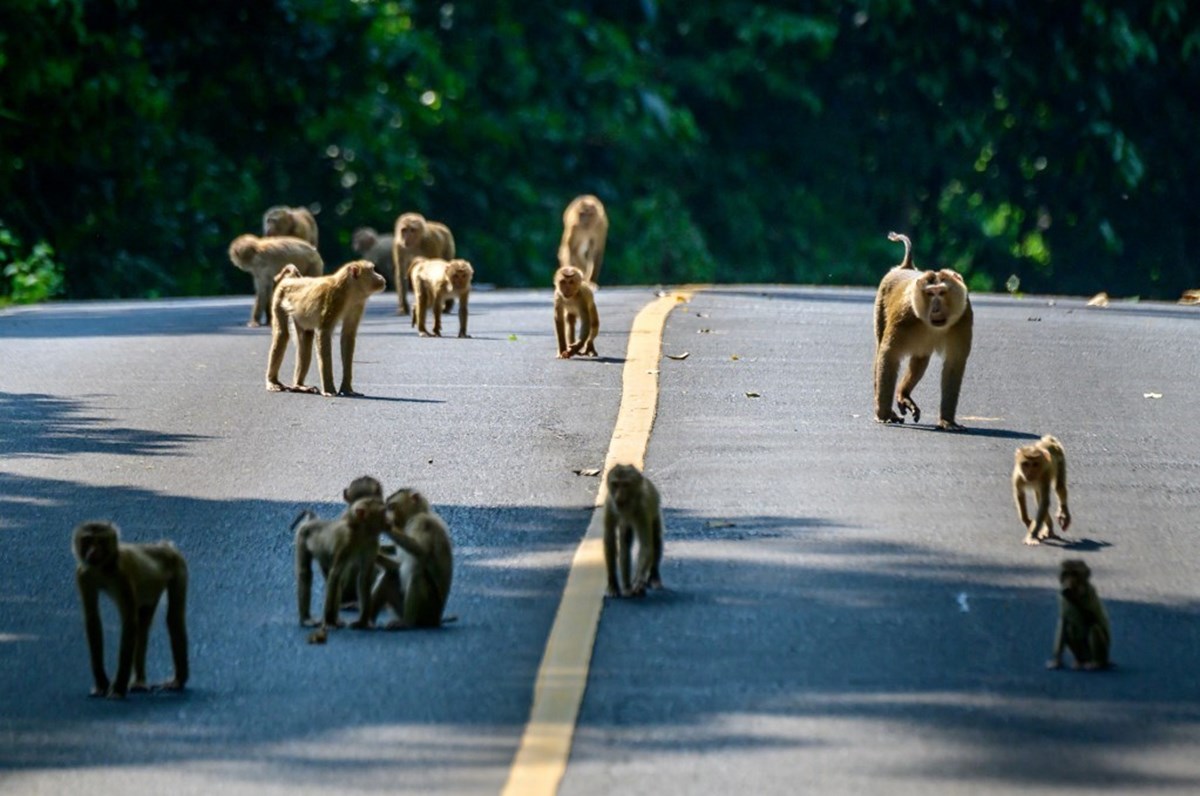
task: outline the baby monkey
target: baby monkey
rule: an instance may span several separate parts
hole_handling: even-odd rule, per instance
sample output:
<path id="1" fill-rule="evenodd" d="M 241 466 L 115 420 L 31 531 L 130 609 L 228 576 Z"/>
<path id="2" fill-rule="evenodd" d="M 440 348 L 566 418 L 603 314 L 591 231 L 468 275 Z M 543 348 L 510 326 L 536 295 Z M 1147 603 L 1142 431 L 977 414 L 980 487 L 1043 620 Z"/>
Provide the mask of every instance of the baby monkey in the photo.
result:
<path id="1" fill-rule="evenodd" d="M 1064 646 L 1070 649 L 1075 659 L 1074 668 L 1088 670 L 1106 669 L 1110 666 L 1109 653 L 1111 641 L 1111 633 L 1108 617 L 1095 589 L 1090 582 L 1090 569 L 1083 560 L 1064 560 L 1061 565 L 1060 575 L 1059 615 L 1052 658 L 1045 664 L 1049 669 L 1061 669 Z"/>
<path id="2" fill-rule="evenodd" d="M 606 478 L 607 494 L 604 510 L 604 549 L 607 574 L 607 597 L 623 596 L 636 597 L 644 596 L 647 588 L 663 588 L 659 569 L 663 552 L 663 521 L 660 496 L 654 485 L 633 465 L 613 465 Z M 637 570 L 631 582 L 630 574 L 633 538 L 636 534 L 638 544 Z M 618 563 L 623 588 L 619 587 L 616 575 Z"/>
<path id="3" fill-rule="evenodd" d="M 575 355 L 597 356 L 594 341 L 599 329 L 599 320 L 592 286 L 587 283 L 581 270 L 569 265 L 558 268 L 554 276 L 554 319 L 558 350 L 557 358 L 568 358 Z M 576 340 L 576 320 L 579 324 L 578 340 Z"/>
<path id="4" fill-rule="evenodd" d="M 404 488 L 388 497 L 389 527 L 385 532 L 399 548 L 395 561 L 384 560 L 384 571 L 372 594 L 371 617 L 373 621 L 385 604 L 390 606 L 397 617 L 386 626 L 390 629 L 427 628 L 455 621 L 457 617 L 443 615 L 453 577 L 452 545 L 446 524 L 419 490 Z"/>
<path id="5" fill-rule="evenodd" d="M 1057 539 L 1061 538 L 1054 533 L 1053 523 L 1049 516 L 1050 492 L 1052 483 L 1060 505 L 1057 518 L 1064 533 L 1070 527 L 1071 519 L 1068 504 L 1066 475 L 1065 452 L 1060 442 L 1053 435 L 1045 435 L 1037 443 L 1019 447 L 1015 453 L 1015 461 L 1012 477 L 1013 494 L 1020 520 L 1028 530 L 1024 543 L 1028 545 L 1039 545 L 1041 540 L 1050 538 Z M 1026 505 L 1025 490 L 1032 490 L 1036 501 L 1036 516 L 1031 523 Z"/>

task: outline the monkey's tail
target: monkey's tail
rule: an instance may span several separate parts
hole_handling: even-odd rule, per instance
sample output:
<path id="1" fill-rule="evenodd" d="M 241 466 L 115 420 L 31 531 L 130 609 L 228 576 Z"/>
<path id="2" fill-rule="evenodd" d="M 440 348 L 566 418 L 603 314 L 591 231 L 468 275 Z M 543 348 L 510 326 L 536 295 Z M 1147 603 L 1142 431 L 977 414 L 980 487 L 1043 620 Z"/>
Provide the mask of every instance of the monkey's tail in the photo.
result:
<path id="1" fill-rule="evenodd" d="M 905 235 L 893 231 L 888 233 L 888 240 L 895 242 L 902 242 L 905 248 L 904 260 L 896 267 L 903 268 L 907 268 L 916 269 L 911 259 L 911 251 L 912 245 L 910 239 Z"/>
<path id="2" fill-rule="evenodd" d="M 294 533 L 298 526 L 304 522 L 317 519 L 316 515 L 310 510 L 302 510 L 296 517 L 291 524 L 290 529 Z"/>

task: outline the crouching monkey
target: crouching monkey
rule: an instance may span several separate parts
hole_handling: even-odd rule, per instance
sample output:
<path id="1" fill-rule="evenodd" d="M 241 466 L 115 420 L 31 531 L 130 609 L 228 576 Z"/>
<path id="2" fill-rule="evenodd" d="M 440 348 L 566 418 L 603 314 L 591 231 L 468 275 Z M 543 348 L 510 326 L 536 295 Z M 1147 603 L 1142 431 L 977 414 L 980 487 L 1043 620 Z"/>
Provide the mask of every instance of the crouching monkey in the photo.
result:
<path id="1" fill-rule="evenodd" d="M 1064 560 L 1061 565 L 1060 576 L 1059 615 L 1052 658 L 1046 664 L 1049 669 L 1061 668 L 1064 646 L 1069 648 L 1074 658 L 1074 668 L 1093 670 L 1108 668 L 1110 664 L 1109 655 L 1111 635 L 1108 617 L 1095 589 L 1090 582 L 1090 569 L 1083 560 Z"/>

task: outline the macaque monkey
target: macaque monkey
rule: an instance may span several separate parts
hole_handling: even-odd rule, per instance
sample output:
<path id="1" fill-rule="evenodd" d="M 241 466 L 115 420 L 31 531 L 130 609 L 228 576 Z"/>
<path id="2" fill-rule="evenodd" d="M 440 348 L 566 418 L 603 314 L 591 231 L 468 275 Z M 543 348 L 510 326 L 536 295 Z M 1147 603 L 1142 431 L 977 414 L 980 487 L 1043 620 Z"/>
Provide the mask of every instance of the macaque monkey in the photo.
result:
<path id="1" fill-rule="evenodd" d="M 375 229 L 370 227 L 361 227 L 354 230 L 352 237 L 352 249 L 361 258 L 371 261 L 375 266 L 377 273 L 383 275 L 394 285 L 393 249 L 394 245 L 394 236 L 390 234 L 380 236 Z"/>
<path id="2" fill-rule="evenodd" d="M 1012 476 L 1013 495 L 1021 522 L 1027 530 L 1024 544 L 1036 545 L 1046 538 L 1060 538 L 1054 532 L 1053 522 L 1049 516 L 1050 492 L 1052 483 L 1057 496 L 1059 507 L 1057 518 L 1064 533 L 1070 526 L 1071 518 L 1067 503 L 1068 497 L 1066 474 L 1065 452 L 1060 442 L 1053 435 L 1045 435 L 1036 443 L 1017 448 Z M 1027 509 L 1025 497 L 1025 490 L 1032 490 L 1036 503 L 1036 518 L 1031 522 Z"/>
<path id="3" fill-rule="evenodd" d="M 391 606 L 397 618 L 386 626 L 390 629 L 429 628 L 456 620 L 455 616 L 443 616 L 453 576 L 452 546 L 446 524 L 431 508 L 423 494 L 413 489 L 402 489 L 388 497 L 389 525 L 385 533 L 399 548 L 394 568 L 385 564 L 384 572 L 372 594 L 371 617 L 375 618 L 385 605 Z"/>
<path id="4" fill-rule="evenodd" d="M 557 358 L 568 358 L 574 355 L 598 356 L 593 342 L 599 330 L 599 320 L 592 288 L 585 280 L 583 274 L 578 268 L 569 265 L 560 267 L 554 277 L 555 292 L 554 297 L 554 319 L 558 350 Z M 579 324 L 579 335 L 576 341 L 576 319 Z"/>
<path id="5" fill-rule="evenodd" d="M 1052 658 L 1046 663 L 1048 669 L 1061 668 L 1064 646 L 1070 649 L 1075 660 L 1074 667 L 1089 670 L 1105 669 L 1110 666 L 1109 653 L 1111 641 L 1111 633 L 1108 617 L 1095 589 L 1090 582 L 1090 569 L 1083 560 L 1064 560 L 1061 565 L 1060 575 L 1059 615 Z"/>
<path id="6" fill-rule="evenodd" d="M 76 580 L 81 599 L 94 683 L 91 696 L 124 697 L 128 691 L 147 691 L 146 662 L 148 635 L 156 608 L 163 592 L 169 595 L 166 618 L 174 664 L 174 678 L 153 688 L 156 690 L 183 690 L 189 677 L 187 628 L 185 615 L 188 572 L 186 561 L 174 545 L 167 541 L 151 543 L 122 543 L 117 527 L 110 522 L 94 521 L 82 523 L 73 530 L 72 548 L 77 561 Z M 113 682 L 108 679 L 103 660 L 103 630 L 98 598 L 101 591 L 107 593 L 117 606 L 122 624 L 117 668 Z"/>
<path id="7" fill-rule="evenodd" d="M 912 247 L 911 240 L 905 235 L 894 232 L 889 232 L 887 237 L 890 241 L 897 242 L 901 242 L 905 248 L 905 253 L 902 262 L 896 266 L 898 268 L 915 269 L 911 256 L 911 251 Z"/>
<path id="8" fill-rule="evenodd" d="M 608 492 L 604 507 L 604 549 L 607 574 L 607 596 L 641 597 L 645 594 L 647 587 L 663 588 L 659 570 L 663 552 L 663 520 L 660 497 L 656 487 L 633 465 L 615 465 L 609 471 L 606 482 Z M 632 583 L 630 578 L 632 543 L 636 534 L 638 545 L 637 568 Z M 616 574 L 618 562 L 621 576 L 621 587 L 618 586 Z"/>
<path id="9" fill-rule="evenodd" d="M 379 534 L 387 529 L 387 510 L 384 501 L 375 495 L 354 499 L 342 517 L 332 521 L 315 520 L 309 512 L 302 513 L 293 524 L 295 530 L 295 559 L 297 579 L 297 605 L 301 624 L 308 627 L 317 624 L 311 617 L 312 564 L 315 559 L 326 576 L 322 627 L 342 627 L 338 614 L 344 584 L 351 569 L 355 570 L 360 617 L 351 625 L 356 628 L 370 627 L 371 586 L 379 553 Z"/>
<path id="10" fill-rule="evenodd" d="M 384 289 L 385 281 L 368 260 L 348 262 L 330 276 L 279 279 L 273 295 L 272 339 L 266 376 L 267 391 L 319 392 L 323 395 L 360 396 L 352 387 L 353 357 L 357 330 L 369 296 Z M 293 386 L 285 387 L 279 380 L 279 372 L 289 339 L 288 318 L 294 322 L 297 334 L 297 354 Z M 341 328 L 342 377 L 340 387 L 334 392 L 332 352 L 332 336 L 340 321 Z M 318 347 L 318 369 L 321 382 L 321 389 L 305 387 L 304 382 L 311 360 L 314 334 Z"/>
<path id="11" fill-rule="evenodd" d="M 604 207 L 600 200 L 592 195 L 582 195 L 575 198 L 567 207 L 563 215 L 564 230 L 558 253 L 559 268 L 569 265 L 579 269 L 588 283 L 597 284 L 605 250 L 608 221 Z"/>
<path id="12" fill-rule="evenodd" d="M 236 267 L 251 274 L 255 285 L 255 298 L 250 319 L 246 326 L 257 327 L 270 321 L 272 311 L 271 296 L 276 276 L 280 273 L 286 264 L 294 264 L 301 276 L 320 276 L 323 272 L 323 261 L 316 249 L 309 243 L 294 237 L 258 237 L 246 233 L 234 239 L 229 248 L 229 258 Z"/>
<path id="13" fill-rule="evenodd" d="M 912 261 L 906 251 L 905 263 L 892 268 L 881 281 L 874 304 L 877 346 L 874 367 L 876 421 L 882 423 L 902 423 L 906 414 L 911 410 L 914 422 L 919 422 L 921 411 L 910 395 L 925 372 L 934 352 L 940 353 L 943 359 L 939 427 L 944 430 L 963 430 L 955 419 L 959 395 L 972 340 L 973 314 L 966 285 L 958 273 L 950 269 L 919 271 L 906 265 Z M 896 383 L 901 361 L 909 356 L 907 371 L 896 390 Z M 893 395 L 902 415 L 897 415 L 892 408 Z"/>
<path id="14" fill-rule="evenodd" d="M 404 315 L 410 313 L 406 292 L 411 283 L 410 274 L 414 258 L 423 257 L 432 259 L 453 260 L 456 252 L 455 241 L 448 227 L 440 222 L 428 221 L 419 213 L 404 213 L 396 219 L 393 241 L 394 280 L 398 299 L 397 314 Z"/>
<path id="15" fill-rule="evenodd" d="M 417 257 L 413 260 L 410 272 L 410 278 L 414 293 L 414 304 L 412 322 L 422 337 L 441 337 L 441 319 L 444 308 L 453 297 L 459 300 L 459 326 L 458 337 L 467 339 L 468 303 L 474 271 L 470 263 L 462 259 L 429 259 Z M 433 332 L 428 332 L 426 325 L 426 315 L 430 308 L 433 314 Z"/>
<path id="16" fill-rule="evenodd" d="M 292 236 L 306 241 L 314 247 L 318 247 L 318 231 L 316 219 L 306 207 L 275 206 L 268 209 L 263 215 L 263 237 L 284 236 Z"/>

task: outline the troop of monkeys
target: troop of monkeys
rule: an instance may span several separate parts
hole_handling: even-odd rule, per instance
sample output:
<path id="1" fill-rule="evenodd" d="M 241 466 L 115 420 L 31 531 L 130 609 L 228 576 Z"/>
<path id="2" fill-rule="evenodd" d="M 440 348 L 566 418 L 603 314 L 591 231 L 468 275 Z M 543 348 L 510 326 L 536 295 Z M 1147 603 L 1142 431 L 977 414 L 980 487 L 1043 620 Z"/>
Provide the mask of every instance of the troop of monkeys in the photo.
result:
<path id="1" fill-rule="evenodd" d="M 318 626 L 308 641 L 324 644 L 330 628 L 343 627 L 338 611 L 353 604 L 360 614 L 351 627 L 370 628 L 386 605 L 396 615 L 387 628 L 436 627 L 457 617 L 443 615 L 452 582 L 453 556 L 448 528 L 420 491 L 405 488 L 385 498 L 379 480 L 363 475 L 342 491 L 347 508 L 338 519 L 321 520 L 306 510 L 293 521 L 298 614 L 302 626 Z M 316 225 L 307 209 L 271 208 L 264 219 L 265 237 L 241 236 L 230 247 L 231 259 L 255 275 L 257 293 L 250 325 L 256 325 L 265 305 L 270 307 L 273 336 L 267 376 L 268 390 L 302 390 L 316 334 L 323 395 L 332 395 L 331 334 L 336 321 L 342 321 L 342 380 L 337 394 L 354 395 L 351 380 L 354 335 L 368 297 L 386 285 L 370 258 L 349 263 L 332 276 L 320 277 L 321 261 L 315 251 Z M 170 542 L 122 543 L 113 523 L 92 521 L 75 527 L 72 543 L 94 682 L 92 696 L 122 697 L 129 691 L 148 691 L 145 663 L 149 626 L 164 590 L 168 595 L 167 622 L 174 662 L 174 677 L 154 689 L 182 690 L 189 676 L 185 607 L 188 575 L 185 558 Z M 944 358 L 939 428 L 959 431 L 955 413 L 972 334 L 972 312 L 965 282 L 953 269 L 918 271 L 912 263 L 910 239 L 892 232 L 888 238 L 905 244 L 905 259 L 883 277 L 875 299 L 875 418 L 880 423 L 901 423 L 910 411 L 917 422 L 921 411 L 910 396 L 936 351 Z M 635 597 L 662 586 L 663 518 L 659 492 L 634 465 L 615 465 L 607 473 L 603 525 L 607 597 Z M 583 195 L 567 208 L 555 282 L 554 312 L 559 357 L 593 355 L 598 325 L 592 289 L 603 257 L 607 220 L 598 198 Z M 415 296 L 414 318 L 426 308 L 434 309 L 434 335 L 440 333 L 440 309 L 448 298 L 460 301 L 460 335 L 465 336 L 470 264 L 461 291 L 453 286 L 453 237 L 444 226 L 409 213 L 399 217 L 392 249 L 401 313 L 407 312 L 402 276 L 409 274 Z M 1049 668 L 1061 667 L 1064 648 L 1071 649 L 1076 669 L 1108 668 L 1111 628 L 1084 561 L 1065 560 L 1060 567 L 1059 615 Z M 1013 495 L 1029 546 L 1057 538 L 1049 511 L 1051 488 L 1058 497 L 1057 521 L 1064 531 L 1070 526 L 1064 446 L 1048 435 L 1016 450 L 1012 479 Z M 102 590 L 116 603 L 122 624 L 117 670 L 110 681 L 103 663 L 103 635 L 97 598 Z M 277 380 L 291 317 L 300 338 L 294 385 L 286 388 Z M 310 615 L 313 560 L 326 578 L 320 623 Z M 355 234 L 355 249 L 368 255 L 388 247 L 371 230 Z M 1031 520 L 1024 498 L 1029 490 L 1038 504 Z M 343 590 L 353 581 L 356 600 L 343 604 Z M 898 370 L 907 356 L 907 370 L 897 389 Z M 262 290 L 261 273 L 275 290 Z M 638 547 L 636 569 L 631 558 L 635 539 Z M 380 546 L 381 534 L 394 544 Z"/>

